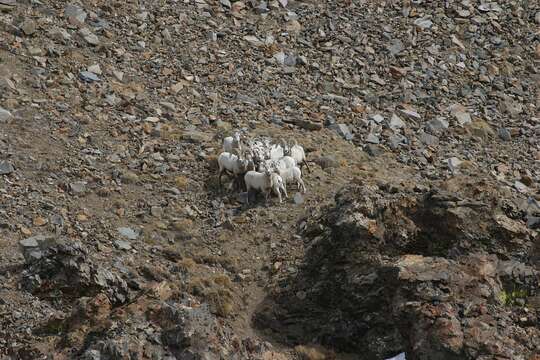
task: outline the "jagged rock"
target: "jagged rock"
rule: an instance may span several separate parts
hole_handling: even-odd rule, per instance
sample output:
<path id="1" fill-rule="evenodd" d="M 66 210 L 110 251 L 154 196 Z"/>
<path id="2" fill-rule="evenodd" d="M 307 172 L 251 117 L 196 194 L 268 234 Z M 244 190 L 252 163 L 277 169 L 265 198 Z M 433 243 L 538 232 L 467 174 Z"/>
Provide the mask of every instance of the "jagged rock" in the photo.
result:
<path id="1" fill-rule="evenodd" d="M 257 323 L 264 327 L 276 328 L 275 334 L 296 342 L 315 341 L 342 351 L 361 353 L 365 359 L 387 358 L 401 352 L 414 359 L 471 359 L 498 357 L 528 359 L 534 352 L 540 330 L 524 331 L 514 313 L 519 307 L 512 306 L 534 301 L 540 275 L 534 268 L 516 260 L 503 261 L 493 254 L 513 241 L 527 236 L 522 224 L 493 216 L 494 209 L 471 200 L 465 201 L 457 194 L 439 190 L 422 194 L 386 193 L 387 186 L 348 186 L 337 193 L 335 205 L 311 222 L 324 226 L 306 227 L 305 241 L 308 246 L 305 263 L 294 277 L 291 289 L 276 295 L 276 301 L 282 306 L 279 310 L 263 308 L 256 316 Z M 308 295 L 300 301 L 297 294 L 303 291 Z M 512 231 L 503 231 L 499 222 Z M 305 329 L 303 333 L 295 332 L 297 328 Z M 516 248 L 515 255 L 522 251 Z"/>
<path id="2" fill-rule="evenodd" d="M 23 287 L 33 293 L 45 292 L 51 289 L 56 289 L 77 297 L 93 295 L 101 291 L 105 292 L 113 303 L 122 303 L 126 301 L 128 296 L 128 288 L 125 280 L 117 274 L 95 263 L 89 258 L 87 249 L 80 242 L 72 242 L 52 243 L 45 237 L 35 237 L 21 241 L 21 245 L 27 254 L 29 261 L 23 273 Z M 34 256 L 36 248 L 40 248 L 41 253 L 39 257 Z"/>
<path id="3" fill-rule="evenodd" d="M 353 138 L 353 136 L 348 127 L 346 124 L 334 124 L 328 127 L 330 129 L 335 131 L 346 140 L 352 140 Z"/>

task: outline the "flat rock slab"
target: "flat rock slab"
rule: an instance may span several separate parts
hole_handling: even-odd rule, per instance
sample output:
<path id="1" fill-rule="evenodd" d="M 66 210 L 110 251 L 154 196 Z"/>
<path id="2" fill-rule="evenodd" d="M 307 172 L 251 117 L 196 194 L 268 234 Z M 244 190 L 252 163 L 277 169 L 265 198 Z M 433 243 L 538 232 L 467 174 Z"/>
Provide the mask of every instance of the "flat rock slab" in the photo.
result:
<path id="1" fill-rule="evenodd" d="M 131 240 L 134 240 L 138 238 L 139 235 L 140 234 L 131 228 L 127 227 L 121 227 L 116 230 L 121 234 L 119 235 L 121 235 Z"/>

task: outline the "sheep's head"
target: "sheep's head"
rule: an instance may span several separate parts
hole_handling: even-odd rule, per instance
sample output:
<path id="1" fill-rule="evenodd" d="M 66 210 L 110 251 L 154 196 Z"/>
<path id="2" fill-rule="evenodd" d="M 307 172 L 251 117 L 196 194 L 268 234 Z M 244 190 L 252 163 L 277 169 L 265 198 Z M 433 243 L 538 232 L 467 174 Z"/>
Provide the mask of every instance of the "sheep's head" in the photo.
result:
<path id="1" fill-rule="evenodd" d="M 239 159 L 238 161 L 240 165 L 241 166 L 239 166 L 243 174 L 249 170 L 249 160 L 245 159 Z"/>
<path id="2" fill-rule="evenodd" d="M 238 143 L 240 143 L 241 137 L 240 132 L 235 132 L 233 135 L 233 140 Z"/>

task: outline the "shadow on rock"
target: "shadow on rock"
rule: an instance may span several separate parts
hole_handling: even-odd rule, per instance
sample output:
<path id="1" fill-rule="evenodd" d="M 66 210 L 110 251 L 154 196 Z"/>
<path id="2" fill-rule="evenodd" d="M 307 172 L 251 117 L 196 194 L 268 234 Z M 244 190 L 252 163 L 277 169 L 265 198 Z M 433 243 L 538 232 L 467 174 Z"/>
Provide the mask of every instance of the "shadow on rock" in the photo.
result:
<path id="1" fill-rule="evenodd" d="M 318 343 L 341 352 L 356 353 L 359 359 L 383 359 L 405 351 L 408 359 L 491 359 L 495 358 L 528 359 L 540 350 L 540 331 L 535 325 L 538 321 L 538 296 L 539 274 L 528 257 L 528 252 L 533 246 L 533 235 L 521 221 L 506 216 L 497 205 L 497 195 L 479 191 L 473 201 L 463 201 L 459 194 L 440 190 L 421 194 L 396 191 L 387 186 L 350 186 L 337 193 L 334 204 L 323 211 L 302 229 L 306 248 L 304 263 L 297 274 L 286 281 L 287 286 L 278 289 L 260 305 L 253 320 L 260 329 L 270 330 L 272 336 L 288 344 Z"/>

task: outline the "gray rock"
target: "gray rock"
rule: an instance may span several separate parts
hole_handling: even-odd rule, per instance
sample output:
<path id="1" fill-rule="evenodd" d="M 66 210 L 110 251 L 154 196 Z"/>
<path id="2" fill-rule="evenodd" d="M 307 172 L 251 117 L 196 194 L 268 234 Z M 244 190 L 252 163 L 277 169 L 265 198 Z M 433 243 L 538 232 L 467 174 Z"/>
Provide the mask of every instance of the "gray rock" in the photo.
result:
<path id="1" fill-rule="evenodd" d="M 371 115 L 370 118 L 372 120 L 376 123 L 379 124 L 383 122 L 384 121 L 384 117 L 383 116 L 379 114 L 374 114 L 376 115 Z"/>
<path id="2" fill-rule="evenodd" d="M 120 233 L 119 234 L 131 240 L 136 240 L 138 237 L 139 235 L 140 234 L 131 228 L 127 227 L 121 227 L 116 230 Z"/>
<path id="3" fill-rule="evenodd" d="M 117 248 L 121 250 L 125 250 L 127 251 L 131 249 L 132 248 L 129 242 L 122 240 L 115 240 L 114 243 Z"/>
<path id="4" fill-rule="evenodd" d="M 81 194 L 85 192 L 86 190 L 86 182 L 73 182 L 75 183 L 70 183 L 70 191 L 74 194 Z"/>
<path id="5" fill-rule="evenodd" d="M 398 116 L 395 114 L 393 114 L 390 121 L 389 126 L 392 130 L 397 130 L 405 127 L 406 125 L 404 121 Z"/>
<path id="6" fill-rule="evenodd" d="M 323 169 L 331 168 L 335 168 L 339 167 L 339 163 L 335 156 L 331 155 L 326 155 L 318 158 L 315 162 Z"/>
<path id="7" fill-rule="evenodd" d="M 425 18 L 419 18 L 414 21 L 414 24 L 418 27 L 422 29 L 429 29 L 432 27 L 433 23 L 430 19 L 423 17 Z"/>
<path id="8" fill-rule="evenodd" d="M 100 41 L 97 35 L 93 34 L 90 30 L 86 28 L 83 28 L 79 30 L 79 34 L 82 36 L 85 41 L 91 45 L 96 46 L 100 44 Z"/>
<path id="9" fill-rule="evenodd" d="M 293 201 L 294 199 L 295 204 L 299 205 L 304 203 L 304 198 L 302 194 L 298 192 L 294 195 Z"/>
<path id="10" fill-rule="evenodd" d="M 455 173 L 458 169 L 459 167 L 462 163 L 462 161 L 456 157 L 452 157 L 447 160 L 447 164 L 452 173 Z"/>
<path id="11" fill-rule="evenodd" d="M 369 155 L 373 157 L 376 157 L 384 153 L 384 151 L 379 145 L 373 144 L 368 144 L 364 147 L 364 151 Z"/>
<path id="12" fill-rule="evenodd" d="M 81 71 L 79 75 L 80 79 L 86 82 L 93 82 L 100 81 L 100 80 L 99 76 L 92 72 L 88 71 Z"/>
<path id="13" fill-rule="evenodd" d="M 70 18 L 75 20 L 82 24 L 83 23 L 84 23 L 87 17 L 87 13 L 79 6 L 75 4 L 68 4 L 64 9 L 64 15 L 66 18 Z"/>
<path id="14" fill-rule="evenodd" d="M 0 123 L 5 123 L 11 120 L 13 116 L 12 115 L 9 111 L 1 107 L 0 108 Z"/>
<path id="15" fill-rule="evenodd" d="M 422 116 L 415 111 L 413 110 L 404 109 L 400 109 L 399 112 L 404 116 L 407 118 L 414 120 L 421 120 Z"/>
<path id="16" fill-rule="evenodd" d="M 499 138 L 505 141 L 510 141 L 512 137 L 510 132 L 508 129 L 504 128 L 500 128 L 498 131 L 498 134 Z"/>
<path id="17" fill-rule="evenodd" d="M 380 140 L 378 136 L 372 133 L 369 133 L 367 136 L 365 141 L 368 143 L 375 144 L 379 144 L 380 142 Z"/>
<path id="18" fill-rule="evenodd" d="M 6 175 L 11 173 L 15 171 L 14 167 L 13 166 L 10 162 L 6 160 L 2 160 L 1 162 L 0 160 L 0 175 Z"/>
<path id="19" fill-rule="evenodd" d="M 529 191 L 529 187 L 526 186 L 526 185 L 519 181 L 515 181 L 514 183 L 514 187 L 521 193 L 525 193 Z"/>
<path id="20" fill-rule="evenodd" d="M 348 126 L 345 124 L 334 124 L 328 127 L 328 128 L 335 131 L 345 139 L 347 140 L 351 140 L 353 139 L 353 135 L 350 131 Z"/>
<path id="21" fill-rule="evenodd" d="M 391 55 L 395 56 L 396 55 L 403 51 L 404 47 L 403 43 L 401 40 L 397 39 L 393 39 L 388 45 L 387 48 Z"/>
<path id="22" fill-rule="evenodd" d="M 220 0 L 220 3 L 224 6 L 228 8 L 231 8 L 231 2 L 228 0 Z"/>
<path id="23" fill-rule="evenodd" d="M 389 147 L 394 150 L 398 149 L 400 146 L 407 143 L 407 138 L 402 135 L 398 134 L 393 134 L 393 135 L 389 137 L 388 142 Z"/>
<path id="24" fill-rule="evenodd" d="M 439 138 L 436 136 L 423 132 L 421 132 L 418 136 L 419 140 L 424 144 L 428 146 L 435 146 L 439 144 Z"/>
<path id="25" fill-rule="evenodd" d="M 430 133 L 435 134 L 439 133 L 445 130 L 449 127 L 449 123 L 445 120 L 442 118 L 431 119 L 426 125 L 426 128 Z"/>
<path id="26" fill-rule="evenodd" d="M 29 19 L 26 19 L 21 25 L 20 27 L 24 34 L 28 36 L 33 35 L 36 31 L 37 29 L 36 24 L 33 20 Z"/>
<path id="27" fill-rule="evenodd" d="M 57 244 L 56 240 L 53 236 L 47 235 L 37 235 L 32 237 L 24 239 L 19 241 L 19 245 L 20 247 L 26 262 L 29 263 L 40 259 L 44 256 L 44 252 L 50 247 Z"/>

